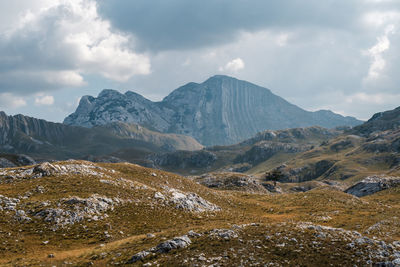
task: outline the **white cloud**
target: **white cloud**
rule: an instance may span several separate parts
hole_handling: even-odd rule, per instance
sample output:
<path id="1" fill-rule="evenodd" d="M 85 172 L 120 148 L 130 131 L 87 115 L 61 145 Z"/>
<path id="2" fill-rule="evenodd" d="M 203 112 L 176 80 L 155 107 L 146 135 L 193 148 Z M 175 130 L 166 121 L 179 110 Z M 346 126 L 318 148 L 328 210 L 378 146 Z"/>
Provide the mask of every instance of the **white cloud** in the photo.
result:
<path id="1" fill-rule="evenodd" d="M 50 95 L 41 95 L 35 98 L 35 105 L 42 106 L 42 105 L 49 106 L 54 104 L 54 97 Z"/>
<path id="2" fill-rule="evenodd" d="M 400 20 L 400 12 L 396 11 L 387 11 L 383 12 L 373 11 L 374 12 L 369 12 L 364 15 L 362 19 L 366 26 L 370 28 L 371 27 L 378 27 L 378 28 L 386 25 L 386 24 L 395 22 Z"/>
<path id="3" fill-rule="evenodd" d="M 345 116 L 355 116 L 360 119 L 367 120 L 376 112 L 388 110 L 392 109 L 398 106 L 400 102 L 400 93 L 370 93 L 362 92 L 348 93 L 337 90 L 334 90 L 330 92 L 323 92 L 320 94 L 316 94 L 313 96 L 307 96 L 306 99 L 295 99 L 294 103 L 301 104 L 298 102 L 311 102 L 315 105 L 308 109 L 315 111 L 322 109 L 328 109 Z"/>
<path id="4" fill-rule="evenodd" d="M 281 33 L 283 34 L 279 34 L 276 38 L 276 44 L 280 47 L 286 46 L 289 38 L 289 34 L 285 33 Z"/>
<path id="5" fill-rule="evenodd" d="M 27 104 L 24 98 L 15 96 L 13 94 L 9 93 L 0 93 L 0 106 L 6 108 L 13 108 L 11 109 L 19 108 L 25 106 Z"/>
<path id="6" fill-rule="evenodd" d="M 134 52 L 132 48 L 133 37 L 112 31 L 110 23 L 99 16 L 95 0 L 72 0 L 70 1 L 54 1 L 36 12 L 28 12 L 21 18 L 16 26 L 0 34 L 0 91 L 7 92 L 29 92 L 49 90 L 65 87 L 75 87 L 85 85 L 84 75 L 89 74 L 101 75 L 106 78 L 120 82 L 126 81 L 135 75 L 144 75 L 150 73 L 150 61 L 147 55 Z"/>
<path id="7" fill-rule="evenodd" d="M 224 67 L 220 67 L 219 70 L 220 71 L 226 71 L 234 73 L 238 72 L 240 70 L 244 69 L 245 65 L 243 60 L 241 58 L 237 58 L 228 62 Z"/>
<path id="8" fill-rule="evenodd" d="M 389 35 L 393 34 L 395 32 L 393 23 L 391 24 L 386 27 L 384 35 L 381 36 L 377 38 L 377 43 L 367 51 L 367 55 L 369 55 L 370 56 L 372 61 L 369 70 L 368 75 L 365 79 L 365 83 L 366 82 L 380 78 L 381 75 L 384 70 L 386 63 L 386 62 L 383 56 L 384 52 L 388 50 L 390 48 L 390 44 Z"/>

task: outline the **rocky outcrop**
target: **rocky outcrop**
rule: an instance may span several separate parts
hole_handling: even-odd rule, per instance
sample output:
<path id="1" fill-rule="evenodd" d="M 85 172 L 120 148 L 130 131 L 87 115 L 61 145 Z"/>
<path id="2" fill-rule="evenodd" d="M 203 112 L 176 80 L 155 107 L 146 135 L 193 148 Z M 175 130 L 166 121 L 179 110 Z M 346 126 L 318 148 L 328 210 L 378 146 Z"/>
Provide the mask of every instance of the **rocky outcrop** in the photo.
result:
<path id="1" fill-rule="evenodd" d="M 237 173 L 227 172 L 223 172 L 219 173 L 210 173 L 200 176 L 191 178 L 197 182 L 201 184 L 210 188 L 221 190 L 233 190 L 249 192 L 262 193 L 266 193 L 267 191 L 256 179 L 254 176 Z"/>
<path id="2" fill-rule="evenodd" d="M 1 195 L 0 196 L 0 211 L 5 210 L 7 210 L 16 211 L 16 207 L 17 205 L 20 201 L 18 198 L 14 198 L 8 197 Z"/>
<path id="3" fill-rule="evenodd" d="M 399 153 L 400 151 L 400 130 L 395 130 L 397 131 L 386 131 L 373 133 L 367 138 L 365 143 L 363 144 L 362 145 L 362 149 L 367 152 L 374 153 L 379 153 L 390 152 Z"/>
<path id="4" fill-rule="evenodd" d="M 252 145 L 262 141 L 267 141 L 285 143 L 308 144 L 314 143 L 315 145 L 324 140 L 327 140 L 335 137 L 342 133 L 342 131 L 335 129 L 329 129 L 316 126 L 309 127 L 301 128 L 296 128 L 280 130 L 268 130 L 261 132 L 257 133 L 254 137 L 248 139 L 238 144 L 242 146 Z"/>
<path id="5" fill-rule="evenodd" d="M 187 84 L 175 90 L 160 102 L 152 102 L 133 92 L 122 94 L 116 91 L 107 89 L 102 91 L 97 98 L 90 96 L 83 96 L 76 111 L 64 120 L 65 124 L 91 127 L 119 121 L 138 124 L 162 132 L 183 134 L 191 136 L 206 146 L 215 145 L 233 144 L 253 136 L 258 132 L 268 129 L 281 129 L 317 125 L 330 128 L 342 125 L 354 126 L 361 122 L 354 118 L 342 116 L 329 111 L 308 112 L 275 95 L 267 89 L 248 82 L 225 76 L 217 75 L 200 84 L 194 83 Z"/>
<path id="6" fill-rule="evenodd" d="M 13 169 L 6 169 L 0 170 L 0 183 L 8 183 L 19 180 L 31 179 L 35 179 L 50 176 L 72 175 L 93 176 L 99 177 L 101 178 L 106 177 L 110 177 L 106 173 L 113 172 L 104 168 L 88 163 L 84 163 L 77 161 L 71 161 L 67 164 L 53 164 L 46 162 L 36 165 L 29 167 L 21 167 Z"/>
<path id="7" fill-rule="evenodd" d="M 356 184 L 345 190 L 345 192 L 356 196 L 359 197 L 370 195 L 383 190 L 398 186 L 400 186 L 400 177 L 377 176 L 369 176 Z"/>
<path id="8" fill-rule="evenodd" d="M 220 211 L 221 208 L 214 204 L 204 199 L 195 193 L 189 192 L 185 192 L 172 188 L 165 186 L 164 194 L 160 192 L 155 192 L 154 198 L 159 200 L 167 204 L 172 204 L 175 208 L 189 212 L 201 213 L 202 212 L 209 212 Z"/>
<path id="9" fill-rule="evenodd" d="M 278 153 L 297 153 L 309 150 L 314 147 L 311 145 L 304 145 L 292 143 L 286 143 L 266 141 L 263 141 L 258 143 L 251 147 L 252 148 L 241 155 L 238 155 L 234 161 L 234 163 L 249 163 L 255 165 L 259 163 L 267 160 L 273 156 Z"/>
<path id="10" fill-rule="evenodd" d="M 400 106 L 395 109 L 391 110 L 374 114 L 368 121 L 354 128 L 351 132 L 362 135 L 367 136 L 375 132 L 390 130 L 400 130 Z"/>
<path id="11" fill-rule="evenodd" d="M 348 250 L 358 251 L 357 255 L 367 254 L 370 260 L 367 261 L 368 265 L 377 266 L 390 266 L 397 267 L 400 262 L 400 251 L 396 249 L 396 247 L 382 240 L 371 239 L 371 238 L 362 235 L 356 231 L 350 231 L 340 228 L 336 228 L 327 226 L 317 225 L 307 222 L 301 222 L 296 226 L 304 231 L 312 231 L 317 238 L 321 240 L 327 239 L 328 240 L 335 238 L 336 239 L 342 239 L 348 242 L 346 246 Z M 362 249 L 367 250 L 363 253 Z"/>
<path id="12" fill-rule="evenodd" d="M 330 160 L 321 160 L 316 162 L 307 164 L 301 167 L 295 168 L 291 168 L 284 164 L 274 169 L 266 174 L 266 180 L 275 180 L 281 182 L 303 182 L 312 180 L 316 179 L 324 174 L 324 178 L 330 178 L 326 175 L 333 166 L 334 166 L 335 162 Z"/>
<path id="13" fill-rule="evenodd" d="M 167 253 L 172 250 L 181 249 L 188 247 L 192 242 L 190 238 L 186 235 L 178 237 L 177 237 L 163 242 L 152 248 L 151 249 L 142 251 L 134 255 L 127 263 L 130 264 L 143 260 L 143 259 L 152 254 L 156 254 Z"/>
<path id="14" fill-rule="evenodd" d="M 96 221 L 104 219 L 108 216 L 105 212 L 109 210 L 113 210 L 115 206 L 122 205 L 125 201 L 118 198 L 109 198 L 105 196 L 94 195 L 93 195 L 88 198 L 72 197 L 60 200 L 56 208 L 46 208 L 38 212 L 34 213 L 34 217 L 42 219 L 46 222 L 50 223 L 56 228 L 74 224 L 83 221 L 84 219 Z"/>

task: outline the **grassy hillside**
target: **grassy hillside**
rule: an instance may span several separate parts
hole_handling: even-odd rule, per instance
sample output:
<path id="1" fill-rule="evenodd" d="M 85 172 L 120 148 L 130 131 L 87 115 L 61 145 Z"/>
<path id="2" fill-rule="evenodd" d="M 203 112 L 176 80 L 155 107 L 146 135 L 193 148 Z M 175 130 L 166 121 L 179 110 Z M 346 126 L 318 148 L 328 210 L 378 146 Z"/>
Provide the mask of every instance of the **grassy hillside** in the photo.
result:
<path id="1" fill-rule="evenodd" d="M 400 163 L 399 157 L 400 147 L 400 131 L 387 131 L 377 133 L 367 138 L 354 135 L 343 135 L 325 142 L 313 149 L 299 154 L 289 159 L 278 160 L 272 164 L 270 160 L 260 164 L 250 172 L 258 174 L 262 177 L 265 173 L 277 170 L 282 174 L 279 181 L 286 182 L 300 182 L 312 180 L 335 180 L 344 182 L 350 184 L 371 175 L 379 175 L 384 174 L 390 176 L 395 176 L 399 175 Z"/>
<path id="2" fill-rule="evenodd" d="M 292 157 L 297 154 L 311 149 L 321 143 L 337 136 L 343 132 L 336 130 L 331 130 L 319 127 L 307 127 L 273 131 L 269 130 L 261 132 L 254 137 L 237 144 L 228 146 L 217 146 L 205 148 L 201 151 L 180 151 L 163 153 L 159 153 L 149 156 L 148 160 L 153 163 L 153 166 L 169 171 L 185 175 L 198 175 L 213 171 L 223 171 L 246 172 L 254 173 L 260 163 L 267 161 L 275 161 L 279 158 L 278 163 Z"/>
<path id="3" fill-rule="evenodd" d="M 22 167 L 0 170 L 0 266 L 70 265 L 77 266 L 93 265 L 97 266 L 130 264 L 137 267 L 149 262 L 154 266 L 195 266 L 216 264 L 221 266 L 262 265 L 269 263 L 280 265 L 318 266 L 331 264 L 345 266 L 351 265 L 364 266 L 368 264 L 395 260 L 399 248 L 400 226 L 397 219 L 400 215 L 400 188 L 389 189 L 367 197 L 357 198 L 327 185 L 304 193 L 276 194 L 258 192 L 214 190 L 177 175 L 126 163 L 108 164 L 98 164 L 82 161 L 64 161 L 30 167 Z M 135 262 L 131 259 L 140 252 L 149 254 Z"/>

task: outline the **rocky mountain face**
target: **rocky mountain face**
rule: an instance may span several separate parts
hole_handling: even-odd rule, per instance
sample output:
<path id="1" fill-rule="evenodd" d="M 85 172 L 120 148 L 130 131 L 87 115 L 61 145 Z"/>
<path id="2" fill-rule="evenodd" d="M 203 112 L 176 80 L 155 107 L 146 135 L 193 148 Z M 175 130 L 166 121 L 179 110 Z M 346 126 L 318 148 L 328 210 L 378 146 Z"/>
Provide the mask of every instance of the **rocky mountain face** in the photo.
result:
<path id="1" fill-rule="evenodd" d="M 384 131 L 389 130 L 396 130 L 400 129 L 400 107 L 395 108 L 397 109 L 387 111 L 374 114 L 371 119 L 361 125 L 354 128 L 352 132 L 358 134 L 366 136 L 374 132 Z"/>
<path id="2" fill-rule="evenodd" d="M 7 116 L 4 112 L 0 112 L 0 150 L 4 152 L 13 153 L 26 153 L 36 157 L 50 159 L 81 158 L 88 155 L 100 155 L 112 153 L 119 150 L 131 148 L 138 154 L 157 152 L 163 151 L 186 150 L 198 150 L 203 147 L 191 137 L 174 134 L 164 134 L 148 130 L 141 126 L 119 122 L 90 128 L 71 126 L 65 124 L 48 122 L 43 120 L 21 115 L 11 116 Z"/>
<path id="3" fill-rule="evenodd" d="M 345 125 L 354 126 L 362 122 L 354 118 L 341 116 L 330 111 L 322 111 L 312 112 L 306 111 L 288 102 L 267 89 L 248 82 L 225 76 L 218 75 L 210 78 L 201 84 L 195 83 L 189 83 L 175 90 L 160 102 L 152 102 L 133 92 L 122 94 L 113 90 L 103 90 L 97 98 L 90 96 L 83 96 L 76 111 L 64 120 L 64 124 L 88 127 L 106 124 L 110 122 L 119 121 L 139 124 L 153 130 L 163 132 L 183 134 L 192 136 L 205 146 L 233 144 L 254 136 L 258 132 L 268 129 L 282 129 L 317 125 L 329 128 Z"/>

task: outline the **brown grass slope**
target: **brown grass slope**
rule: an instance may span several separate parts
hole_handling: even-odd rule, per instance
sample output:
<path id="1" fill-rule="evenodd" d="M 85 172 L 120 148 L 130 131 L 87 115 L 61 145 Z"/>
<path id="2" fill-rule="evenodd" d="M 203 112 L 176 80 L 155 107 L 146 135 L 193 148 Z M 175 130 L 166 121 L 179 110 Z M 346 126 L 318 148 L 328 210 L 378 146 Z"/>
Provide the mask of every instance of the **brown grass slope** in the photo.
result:
<path id="1" fill-rule="evenodd" d="M 127 163 L 109 164 L 97 164 L 81 161 L 65 161 L 37 167 L 16 168 L 1 170 L 0 175 L 0 227 L 0 264 L 6 266 L 60 266 L 64 265 L 85 266 L 93 264 L 97 266 L 126 264 L 133 255 L 143 250 L 147 250 L 168 239 L 186 234 L 190 229 L 202 234 L 200 237 L 191 237 L 192 243 L 187 248 L 172 250 L 167 253 L 155 253 L 134 264 L 138 266 L 148 262 L 156 266 L 199 266 L 215 262 L 222 266 L 262 264 L 313 266 L 330 265 L 350 265 L 365 266 L 369 260 L 376 262 L 393 260 L 396 243 L 391 243 L 400 239 L 400 226 L 397 219 L 400 215 L 400 188 L 390 189 L 368 197 L 358 198 L 328 187 L 295 194 L 265 194 L 234 191 L 215 191 L 180 176 Z M 178 196 L 201 198 L 205 209 L 201 211 L 191 210 L 172 201 L 174 193 Z M 346 230 L 357 231 L 363 236 L 383 240 L 394 248 L 382 257 L 375 253 L 383 248 L 377 242 L 360 244 L 354 243 L 359 236 Z M 66 211 L 61 217 L 41 216 L 46 211 L 58 209 Z M 72 214 L 83 214 L 83 218 L 72 224 L 66 223 L 65 218 L 73 218 Z M 221 237 L 226 230 L 217 229 L 230 229 L 235 233 L 226 239 Z M 319 228 L 315 225 L 331 226 L 342 230 Z M 6 208 L 11 206 L 10 202 L 16 203 L 14 209 Z M 20 209 L 26 212 L 21 216 Z"/>

